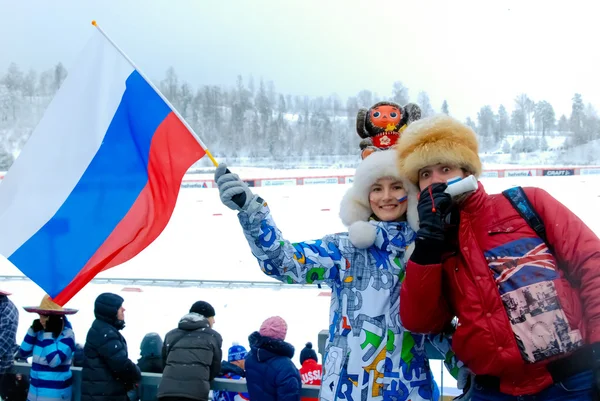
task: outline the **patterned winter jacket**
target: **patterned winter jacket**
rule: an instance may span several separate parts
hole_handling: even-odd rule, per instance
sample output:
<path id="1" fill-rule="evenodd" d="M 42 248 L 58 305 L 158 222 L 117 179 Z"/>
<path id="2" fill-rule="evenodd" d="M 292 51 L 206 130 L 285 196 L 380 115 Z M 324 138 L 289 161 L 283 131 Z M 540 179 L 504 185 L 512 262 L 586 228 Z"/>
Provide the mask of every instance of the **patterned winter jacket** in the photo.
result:
<path id="1" fill-rule="evenodd" d="M 524 188 L 527 196 L 544 223 L 548 242 L 554 247 L 554 257 L 546 245 L 502 194 L 488 195 L 480 183 L 479 188 L 461 204 L 458 232 L 458 250 L 442 257 L 442 263 L 423 266 L 409 261 L 401 293 L 401 318 L 407 328 L 418 332 L 437 332 L 454 316 L 458 317 L 458 327 L 453 336 L 453 347 L 457 355 L 475 374 L 495 376 L 500 379 L 500 391 L 515 395 L 536 393 L 552 385 L 553 381 L 547 369 L 549 361 L 560 359 L 587 344 L 600 343 L 600 240 L 577 216 L 543 190 L 535 188 Z"/>
<path id="2" fill-rule="evenodd" d="M 13 364 L 16 341 L 16 334 L 18 325 L 19 315 L 17 308 L 7 296 L 2 295 L 0 298 L 0 375 L 6 372 Z"/>
<path id="3" fill-rule="evenodd" d="M 286 283 L 325 283 L 333 289 L 330 313 L 329 336 L 324 359 L 320 397 L 321 401 L 346 400 L 413 400 L 432 400 L 433 379 L 425 351 L 426 336 L 407 332 L 401 324 L 399 317 L 399 292 L 404 273 L 406 250 L 416 237 L 414 231 L 405 222 L 370 222 L 377 226 L 377 237 L 374 245 L 366 249 L 357 249 L 350 241 L 347 233 L 329 235 L 319 240 L 294 243 L 285 240 L 271 217 L 269 207 L 264 203 L 240 212 L 238 216 L 252 251 L 264 273 Z"/>
<path id="4" fill-rule="evenodd" d="M 71 370 L 72 358 L 75 347 L 75 339 L 71 325 L 65 317 L 65 326 L 61 334 L 56 339 L 51 332 L 40 331 L 36 333 L 30 327 L 19 350 L 19 357 L 24 358 L 32 357 L 32 365 L 30 375 L 30 385 L 27 401 L 47 401 L 70 400 L 72 393 L 72 375 Z"/>

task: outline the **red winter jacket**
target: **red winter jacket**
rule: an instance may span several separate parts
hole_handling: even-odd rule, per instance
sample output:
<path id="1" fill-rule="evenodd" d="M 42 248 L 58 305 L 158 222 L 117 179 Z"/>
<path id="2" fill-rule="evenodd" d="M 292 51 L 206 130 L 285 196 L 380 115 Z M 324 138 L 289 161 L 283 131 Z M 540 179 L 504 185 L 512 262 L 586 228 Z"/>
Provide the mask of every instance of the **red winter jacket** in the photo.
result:
<path id="1" fill-rule="evenodd" d="M 315 385 L 321 385 L 322 371 L 322 365 L 310 358 L 305 360 L 300 370 L 300 373 L 302 384 Z M 318 401 L 318 398 L 311 398 L 303 397 L 300 401 Z"/>
<path id="2" fill-rule="evenodd" d="M 454 316 L 458 317 L 458 326 L 453 338 L 453 351 L 476 375 L 492 375 L 500 378 L 500 390 L 506 394 L 519 395 L 536 393 L 552 385 L 552 379 L 545 366 L 550 361 L 561 358 L 583 345 L 600 342 L 600 240 L 577 216 L 543 190 L 536 188 L 524 188 L 528 198 L 544 223 L 548 241 L 554 248 L 555 257 L 562 263 L 559 270 L 545 244 L 502 194 L 487 195 L 480 182 L 479 189 L 468 197 L 460 207 L 460 224 L 458 230 L 458 252 L 452 255 L 443 255 L 441 264 L 421 266 L 409 260 L 401 291 L 400 314 L 404 328 L 414 332 L 440 332 Z"/>

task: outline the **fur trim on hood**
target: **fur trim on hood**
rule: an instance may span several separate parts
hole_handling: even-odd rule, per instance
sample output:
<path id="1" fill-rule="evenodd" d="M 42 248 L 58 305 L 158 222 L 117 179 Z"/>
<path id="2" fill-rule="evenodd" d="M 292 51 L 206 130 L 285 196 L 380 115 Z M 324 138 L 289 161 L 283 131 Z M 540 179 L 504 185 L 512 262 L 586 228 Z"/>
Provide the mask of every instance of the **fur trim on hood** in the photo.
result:
<path id="1" fill-rule="evenodd" d="M 471 128 L 455 119 L 444 114 L 439 114 L 416 121 L 406 128 L 397 144 L 398 163 L 400 174 L 408 178 L 413 184 L 418 185 L 418 176 L 419 170 L 425 167 L 438 164 L 448 164 L 462 168 L 478 178 L 482 171 L 482 165 L 478 153 L 478 141 L 475 133 Z"/>
<path id="2" fill-rule="evenodd" d="M 379 179 L 385 177 L 392 177 L 400 180 L 406 190 L 408 199 L 407 220 L 412 229 L 417 231 L 419 227 L 418 223 L 417 200 L 418 188 L 408 180 L 401 177 L 398 171 L 396 150 L 394 148 L 387 150 L 377 151 L 365 158 L 356 170 L 352 187 L 348 190 L 342 199 L 340 207 L 340 217 L 343 224 L 349 228 L 349 238 L 353 245 L 360 249 L 366 249 L 374 243 L 376 234 L 374 226 L 367 223 L 373 212 L 370 206 L 369 195 L 371 186 Z"/>

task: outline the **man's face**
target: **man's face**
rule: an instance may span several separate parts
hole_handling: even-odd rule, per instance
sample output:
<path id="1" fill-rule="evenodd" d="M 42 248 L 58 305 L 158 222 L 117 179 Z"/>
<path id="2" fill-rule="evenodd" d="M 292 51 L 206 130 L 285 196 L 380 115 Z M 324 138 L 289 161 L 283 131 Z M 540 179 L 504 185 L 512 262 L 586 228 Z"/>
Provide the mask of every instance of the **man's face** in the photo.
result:
<path id="1" fill-rule="evenodd" d="M 458 167 L 445 164 L 437 164 L 435 165 L 425 167 L 419 170 L 419 186 L 421 191 L 433 184 L 438 183 L 445 183 L 449 180 L 456 177 L 464 178 L 466 175 L 462 169 Z"/>
<path id="2" fill-rule="evenodd" d="M 215 323 L 215 320 L 214 315 L 213 317 L 209 317 L 207 318 L 209 325 L 210 328 L 212 328 Z"/>
<path id="3" fill-rule="evenodd" d="M 124 317 L 125 308 L 122 306 L 121 306 L 118 311 L 117 314 L 117 319 L 123 321 L 125 320 Z"/>

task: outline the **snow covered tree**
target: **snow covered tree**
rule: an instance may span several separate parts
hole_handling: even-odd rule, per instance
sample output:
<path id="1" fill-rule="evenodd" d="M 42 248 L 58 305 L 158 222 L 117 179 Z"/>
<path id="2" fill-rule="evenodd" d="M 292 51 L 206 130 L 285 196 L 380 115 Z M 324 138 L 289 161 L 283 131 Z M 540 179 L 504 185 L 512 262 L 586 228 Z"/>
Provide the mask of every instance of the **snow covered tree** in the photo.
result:
<path id="1" fill-rule="evenodd" d="M 422 116 L 423 118 L 428 117 L 434 114 L 435 112 L 432 106 L 431 105 L 430 100 L 428 95 L 426 91 L 422 91 L 418 94 L 418 98 L 417 102 L 418 104 L 421 108 Z"/>
<path id="2" fill-rule="evenodd" d="M 585 107 L 582 98 L 581 94 L 576 93 L 572 99 L 572 110 L 570 120 L 570 128 L 573 133 L 573 141 L 575 145 L 581 144 L 585 143 L 586 139 L 583 130 L 583 124 L 585 116 L 584 111 Z"/>
<path id="3" fill-rule="evenodd" d="M 441 107 L 441 112 L 447 115 L 449 115 L 449 108 L 448 104 L 446 100 L 444 100 Z"/>
<path id="4" fill-rule="evenodd" d="M 555 122 L 555 114 L 554 110 L 552 106 L 549 102 L 545 101 L 540 101 L 535 105 L 534 114 L 536 125 L 536 127 L 541 128 L 542 136 L 543 138 L 547 131 L 553 129 Z"/>
<path id="5" fill-rule="evenodd" d="M 562 133 L 568 132 L 570 129 L 569 123 L 567 118 L 563 113 L 560 118 L 558 122 L 557 127 L 558 131 Z"/>
<path id="6" fill-rule="evenodd" d="M 396 81 L 393 85 L 392 96 L 390 100 L 402 106 L 409 102 L 409 98 L 408 89 L 401 81 Z"/>
<path id="7" fill-rule="evenodd" d="M 496 130 L 496 139 L 497 141 L 501 140 L 506 137 L 507 134 L 510 130 L 510 120 L 506 109 L 503 105 L 499 105 L 498 112 L 496 116 L 496 126 L 495 124 Z"/>

